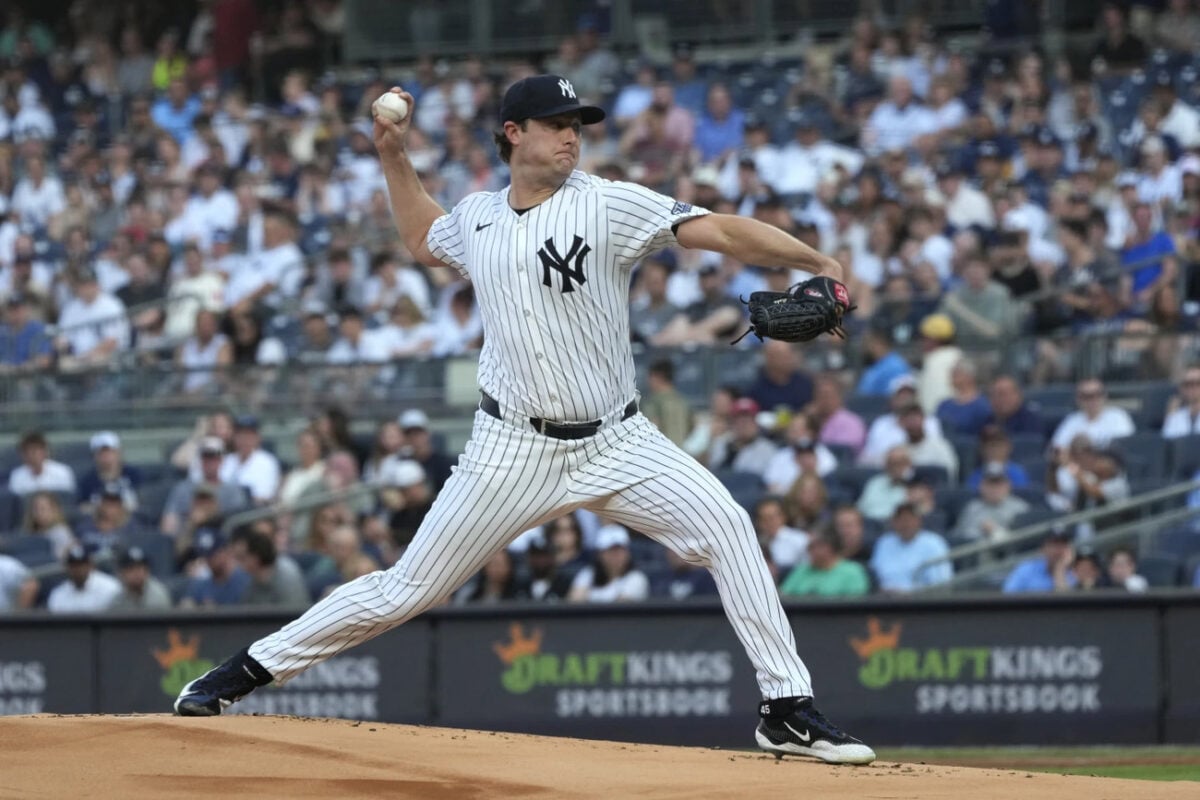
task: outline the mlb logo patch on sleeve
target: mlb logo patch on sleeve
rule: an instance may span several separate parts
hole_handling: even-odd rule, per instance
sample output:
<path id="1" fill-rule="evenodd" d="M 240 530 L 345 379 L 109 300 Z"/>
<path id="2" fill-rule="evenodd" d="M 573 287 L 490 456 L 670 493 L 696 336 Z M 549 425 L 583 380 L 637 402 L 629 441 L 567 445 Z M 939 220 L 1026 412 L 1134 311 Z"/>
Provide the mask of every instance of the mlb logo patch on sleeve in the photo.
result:
<path id="1" fill-rule="evenodd" d="M 692 204 L 683 202 L 675 202 L 670 214 L 675 215 L 687 213 L 693 209 Z"/>

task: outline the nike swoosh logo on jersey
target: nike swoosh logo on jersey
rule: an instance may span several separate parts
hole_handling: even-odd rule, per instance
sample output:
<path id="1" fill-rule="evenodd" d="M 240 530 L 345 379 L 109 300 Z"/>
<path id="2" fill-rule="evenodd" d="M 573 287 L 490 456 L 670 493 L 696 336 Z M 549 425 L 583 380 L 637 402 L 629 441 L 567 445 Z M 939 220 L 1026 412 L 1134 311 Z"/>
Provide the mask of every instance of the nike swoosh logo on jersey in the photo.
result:
<path id="1" fill-rule="evenodd" d="M 792 727 L 788 723 L 784 722 L 785 727 L 798 738 L 804 742 L 811 742 L 811 735 L 807 729 L 802 734 Z"/>
<path id="2" fill-rule="evenodd" d="M 489 223 L 483 224 L 478 222 L 475 228 L 475 232 L 479 232 L 485 228 L 490 226 L 494 223 Z"/>

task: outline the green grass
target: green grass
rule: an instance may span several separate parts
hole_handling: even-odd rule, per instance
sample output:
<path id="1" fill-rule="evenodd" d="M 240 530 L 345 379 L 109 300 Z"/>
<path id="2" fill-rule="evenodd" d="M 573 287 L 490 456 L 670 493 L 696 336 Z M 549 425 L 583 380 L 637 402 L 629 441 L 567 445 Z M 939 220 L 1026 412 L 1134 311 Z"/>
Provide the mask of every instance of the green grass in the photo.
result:
<path id="1" fill-rule="evenodd" d="M 1200 781 L 1200 748 L 1173 746 L 1131 747 L 1085 747 L 1051 748 L 1014 747 L 978 748 L 885 748 L 879 751 L 880 760 L 949 765 L 958 765 L 1078 775 L 1088 775 L 1143 780 L 1186 781 Z"/>

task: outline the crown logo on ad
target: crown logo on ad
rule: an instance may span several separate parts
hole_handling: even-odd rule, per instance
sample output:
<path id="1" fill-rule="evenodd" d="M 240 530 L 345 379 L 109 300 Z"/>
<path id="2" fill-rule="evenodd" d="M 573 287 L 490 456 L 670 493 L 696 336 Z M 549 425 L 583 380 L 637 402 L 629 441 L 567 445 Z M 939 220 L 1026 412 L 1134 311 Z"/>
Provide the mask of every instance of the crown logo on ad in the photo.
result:
<path id="1" fill-rule="evenodd" d="M 899 645 L 902 623 L 896 623 L 885 631 L 879 619 L 875 617 L 869 617 L 867 621 L 867 629 L 868 635 L 864 637 L 850 637 L 849 643 L 859 657 L 864 661 L 877 651 L 894 649 Z"/>
<path id="2" fill-rule="evenodd" d="M 540 652 L 543 634 L 541 629 L 532 629 L 532 634 L 527 636 L 520 624 L 515 622 L 510 625 L 509 632 L 510 642 L 506 644 L 499 642 L 493 642 L 493 650 L 503 663 L 510 665 L 523 656 L 536 654 Z"/>

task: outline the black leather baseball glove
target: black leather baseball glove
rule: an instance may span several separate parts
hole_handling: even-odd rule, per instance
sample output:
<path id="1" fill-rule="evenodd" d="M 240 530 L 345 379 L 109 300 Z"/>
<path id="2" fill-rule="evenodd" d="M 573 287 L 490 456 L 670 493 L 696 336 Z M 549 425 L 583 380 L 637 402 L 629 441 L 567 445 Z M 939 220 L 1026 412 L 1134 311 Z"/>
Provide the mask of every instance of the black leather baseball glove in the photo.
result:
<path id="1" fill-rule="evenodd" d="M 752 331 L 759 339 L 770 338 L 790 342 L 810 341 L 825 332 L 844 338 L 845 334 L 841 326 L 844 314 L 856 308 L 850 304 L 848 292 L 844 284 L 825 276 L 819 276 L 794 286 L 787 292 L 755 292 L 751 294 L 748 303 L 751 327 L 736 342 Z"/>

